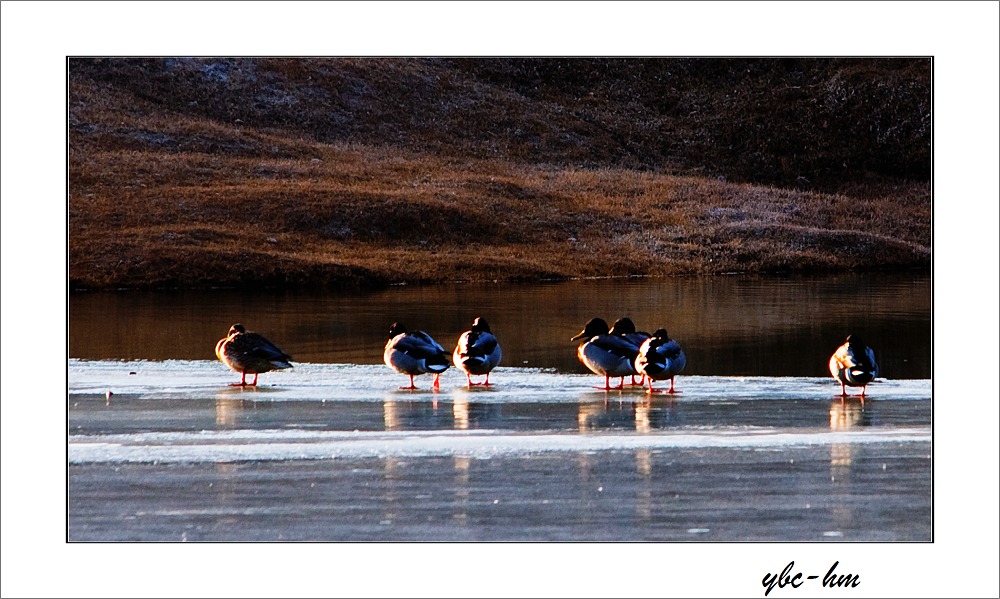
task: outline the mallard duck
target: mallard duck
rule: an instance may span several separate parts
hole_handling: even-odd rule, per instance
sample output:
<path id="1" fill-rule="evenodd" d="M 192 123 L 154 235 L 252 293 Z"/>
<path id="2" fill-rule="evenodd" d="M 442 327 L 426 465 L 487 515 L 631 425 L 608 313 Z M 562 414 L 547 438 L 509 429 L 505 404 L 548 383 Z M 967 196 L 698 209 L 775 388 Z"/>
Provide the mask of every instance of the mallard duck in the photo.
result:
<path id="1" fill-rule="evenodd" d="M 647 339 L 652 336 L 648 332 L 640 331 L 636 331 L 636 327 L 631 319 L 627 317 L 622 317 L 615 321 L 609 332 L 612 335 L 618 335 L 626 338 L 637 346 L 639 346 Z"/>
<path id="2" fill-rule="evenodd" d="M 636 331 L 636 327 L 629 317 L 621 317 L 612 326 L 608 334 L 621 336 L 636 346 L 636 356 L 632 357 L 633 365 L 639 349 L 643 342 L 651 336 L 648 332 L 640 331 Z M 631 386 L 641 386 L 644 382 L 644 374 L 638 383 L 635 380 L 635 376 L 639 372 L 633 372 L 631 378 Z"/>
<path id="3" fill-rule="evenodd" d="M 242 373 L 241 383 L 232 383 L 231 386 L 248 386 L 245 379 L 247 374 L 254 374 L 253 382 L 249 386 L 257 386 L 258 374 L 274 370 L 292 368 L 291 358 L 262 335 L 252 332 L 247 332 L 242 324 L 236 323 L 230 328 L 227 337 L 218 341 L 215 349 L 217 358 L 233 370 Z"/>
<path id="4" fill-rule="evenodd" d="M 842 397 L 848 396 L 845 386 L 862 387 L 861 398 L 865 397 L 866 386 L 874 380 L 878 373 L 878 369 L 873 350 L 859 338 L 853 335 L 849 335 L 844 343 L 834 352 L 829 361 L 829 369 L 834 379 L 842 384 Z"/>
<path id="5" fill-rule="evenodd" d="M 588 322 L 582 332 L 571 338 L 571 340 L 587 339 L 578 348 L 578 357 L 583 364 L 594 373 L 605 376 L 606 380 L 605 390 L 610 390 L 610 377 L 622 377 L 622 383 L 615 389 L 621 389 L 624 385 L 624 377 L 635 373 L 633 363 L 637 349 L 635 345 L 623 337 L 616 335 L 610 335 L 608 325 L 603 319 L 595 318 Z"/>
<path id="6" fill-rule="evenodd" d="M 389 339 L 384 350 L 384 362 L 390 367 L 396 371 L 410 376 L 411 385 L 400 389 L 416 389 L 413 377 L 421 374 L 430 373 L 435 374 L 433 386 L 434 390 L 439 388 L 439 375 L 446 370 L 450 364 L 447 352 L 431 337 L 423 331 L 416 331 L 408 332 L 404 324 L 396 322 L 392 325 L 389 331 Z"/>
<path id="7" fill-rule="evenodd" d="M 492 333 L 488 324 L 483 318 L 477 316 L 470 330 L 465 332 L 460 336 L 452 356 L 455 365 L 467 375 L 469 387 L 475 386 L 471 379 L 472 375 L 486 375 L 486 380 L 480 385 L 489 386 L 489 374 L 501 361 L 502 354 L 500 346 L 496 338 Z"/>
<path id="8" fill-rule="evenodd" d="M 674 387 L 674 377 L 682 371 L 686 365 L 686 357 L 681 347 L 675 340 L 671 339 L 665 329 L 661 328 L 655 331 L 651 337 L 644 341 L 640 347 L 638 356 L 635 363 L 636 370 L 645 376 L 649 384 L 648 393 L 654 393 L 653 380 L 670 380 L 670 388 L 667 392 L 672 394 L 677 392 Z"/>

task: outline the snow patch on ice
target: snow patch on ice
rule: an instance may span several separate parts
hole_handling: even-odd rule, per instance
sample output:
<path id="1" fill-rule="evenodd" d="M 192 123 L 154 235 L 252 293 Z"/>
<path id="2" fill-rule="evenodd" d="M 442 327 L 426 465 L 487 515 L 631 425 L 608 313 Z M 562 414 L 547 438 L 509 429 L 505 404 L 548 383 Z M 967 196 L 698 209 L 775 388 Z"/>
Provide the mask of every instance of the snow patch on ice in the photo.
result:
<path id="1" fill-rule="evenodd" d="M 321 459 L 444 456 L 460 455 L 481 458 L 542 452 L 628 451 L 640 449 L 698 448 L 764 448 L 845 444 L 927 442 L 931 440 L 930 427 L 908 429 L 818 432 L 751 431 L 747 434 L 728 434 L 677 432 L 654 434 L 514 434 L 489 431 L 344 432 L 262 430 L 179 432 L 155 432 L 121 435 L 75 435 L 69 437 L 69 462 L 75 464 L 101 462 L 224 462 L 270 460 L 316 460 Z"/>

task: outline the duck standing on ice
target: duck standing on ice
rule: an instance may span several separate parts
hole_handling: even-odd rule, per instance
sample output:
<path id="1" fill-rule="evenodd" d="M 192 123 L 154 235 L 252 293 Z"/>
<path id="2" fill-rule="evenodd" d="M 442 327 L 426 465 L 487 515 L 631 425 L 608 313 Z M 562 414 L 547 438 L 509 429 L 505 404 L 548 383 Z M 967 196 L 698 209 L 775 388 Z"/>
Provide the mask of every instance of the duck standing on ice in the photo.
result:
<path id="1" fill-rule="evenodd" d="M 609 334 L 609 327 L 604 319 L 594 318 L 588 322 L 582 332 L 571 338 L 573 340 L 587 339 L 578 348 L 578 358 L 586 367 L 596 374 L 605 376 L 606 380 L 604 390 L 611 390 L 610 377 L 622 377 L 622 383 L 614 389 L 622 389 L 624 385 L 624 377 L 635 373 L 633 362 L 636 350 L 636 346 L 630 341 L 621 336 Z"/>
<path id="2" fill-rule="evenodd" d="M 490 372 L 500 363 L 502 355 L 500 346 L 496 338 L 492 333 L 488 324 L 483 318 L 477 316 L 470 330 L 465 332 L 460 337 L 452 355 L 455 366 L 466 374 L 469 387 L 477 385 L 490 386 L 489 377 Z M 471 375 L 486 375 L 485 383 L 472 383 Z"/>
<path id="3" fill-rule="evenodd" d="M 610 335 L 616 335 L 622 337 L 631 343 L 635 345 L 635 355 L 631 355 L 631 362 L 633 365 L 638 354 L 639 349 L 643 342 L 652 335 L 644 331 L 636 331 L 636 327 L 631 319 L 627 317 L 621 317 L 612 326 L 609 332 Z M 633 368 L 631 386 L 642 386 L 644 382 L 644 376 L 637 384 L 634 378 L 636 374 L 641 374 Z"/>
<path id="4" fill-rule="evenodd" d="M 674 389 L 674 377 L 682 371 L 686 365 L 686 357 L 680 345 L 674 340 L 670 338 L 666 330 L 662 328 L 656 330 L 650 338 L 646 339 L 640 347 L 638 356 L 635 363 L 636 370 L 645 376 L 649 383 L 648 393 L 654 393 L 653 380 L 670 380 L 670 387 L 667 393 L 680 393 Z"/>
<path id="5" fill-rule="evenodd" d="M 412 377 L 430 372 L 435 375 L 433 389 L 439 389 L 439 375 L 446 370 L 450 365 L 448 353 L 431 337 L 423 331 L 408 332 L 404 324 L 397 322 L 391 326 L 389 333 L 389 339 L 385 347 L 383 356 L 385 364 L 398 372 L 410 376 L 411 385 L 400 389 L 417 389 Z"/>
<path id="6" fill-rule="evenodd" d="M 254 374 L 254 380 L 249 386 L 256 386 L 259 373 L 292 367 L 291 358 L 262 335 L 252 332 L 247 332 L 242 324 L 233 324 L 226 338 L 219 340 L 215 349 L 218 359 L 234 371 L 242 373 L 241 383 L 230 383 L 231 386 L 248 386 L 245 379 L 247 374 Z"/>
<path id="7" fill-rule="evenodd" d="M 842 387 L 841 397 L 847 397 L 846 386 L 861 387 L 862 391 L 860 396 L 863 400 L 865 396 L 866 386 L 874 380 L 878 373 L 878 369 L 873 350 L 859 338 L 853 335 L 849 335 L 844 343 L 834 352 L 829 361 L 829 369 L 834 379 L 841 383 Z"/>

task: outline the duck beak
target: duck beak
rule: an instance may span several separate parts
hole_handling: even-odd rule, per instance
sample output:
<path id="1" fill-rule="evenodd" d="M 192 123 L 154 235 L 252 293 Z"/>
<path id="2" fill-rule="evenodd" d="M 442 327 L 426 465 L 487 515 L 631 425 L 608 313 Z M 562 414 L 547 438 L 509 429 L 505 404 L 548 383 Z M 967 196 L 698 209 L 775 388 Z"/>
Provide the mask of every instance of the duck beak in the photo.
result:
<path id="1" fill-rule="evenodd" d="M 580 332 L 580 333 L 570 339 L 573 341 L 589 337 L 585 330 Z"/>

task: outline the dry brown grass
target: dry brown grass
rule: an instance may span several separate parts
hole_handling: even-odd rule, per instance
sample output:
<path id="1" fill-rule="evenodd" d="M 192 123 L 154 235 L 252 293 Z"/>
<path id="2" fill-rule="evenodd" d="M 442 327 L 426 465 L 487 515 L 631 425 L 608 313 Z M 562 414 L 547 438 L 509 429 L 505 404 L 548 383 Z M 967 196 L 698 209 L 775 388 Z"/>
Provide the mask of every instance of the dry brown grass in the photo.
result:
<path id="1" fill-rule="evenodd" d="M 930 267 L 930 184 L 885 178 L 852 181 L 852 195 L 789 189 L 611 165 L 579 167 L 507 158 L 491 158 L 438 150 L 441 144 L 428 144 L 423 150 L 371 143 L 321 141 L 294 127 L 252 125 L 235 118 L 180 110 L 183 102 L 233 102 L 232 98 L 156 98 L 169 83 L 152 77 L 145 92 L 118 82 L 114 71 L 103 80 L 71 76 L 69 106 L 69 275 L 71 288 L 227 287 L 236 286 L 297 287 L 457 281 L 519 281 L 583 277 Z M 364 61 L 343 61 L 336 77 L 360 86 L 371 66 Z M 276 65 L 286 78 L 308 78 L 317 71 L 284 59 Z M 436 77 L 434 68 L 415 69 L 396 64 L 398 76 L 413 82 Z M 537 115 L 504 126 L 548 135 Z M 437 79 L 436 87 L 457 89 L 461 82 Z M 429 83 L 413 94 L 443 93 Z M 237 111 L 238 105 L 220 104 L 216 111 Z"/>
<path id="2" fill-rule="evenodd" d="M 252 159 L 199 154 L 124 151 L 70 154 L 70 279 L 74 288 L 170 286 L 192 287 L 257 285 L 284 286 L 498 280 L 530 280 L 575 277 L 833 269 L 865 269 L 925 266 L 930 263 L 928 193 L 915 184 L 906 195 L 860 200 L 847 197 L 613 169 L 555 171 L 492 161 L 453 161 L 359 147 L 315 146 L 301 158 Z M 101 173 L 101 165 L 112 165 L 115 171 Z"/>

